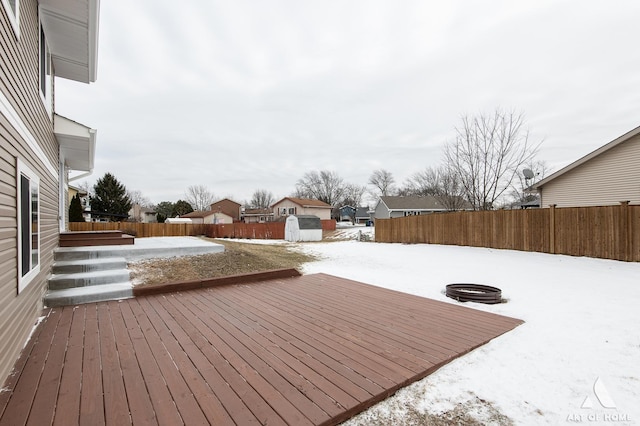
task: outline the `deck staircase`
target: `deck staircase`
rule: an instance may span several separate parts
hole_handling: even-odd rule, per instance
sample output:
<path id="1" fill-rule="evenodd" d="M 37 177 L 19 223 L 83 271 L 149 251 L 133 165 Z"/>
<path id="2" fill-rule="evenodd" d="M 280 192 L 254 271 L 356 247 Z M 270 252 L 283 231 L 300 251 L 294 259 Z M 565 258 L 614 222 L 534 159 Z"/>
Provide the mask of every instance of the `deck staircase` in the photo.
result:
<path id="1" fill-rule="evenodd" d="M 112 251 L 95 250 L 95 246 L 116 245 L 127 245 L 134 244 L 134 237 L 124 234 L 119 231 L 105 231 L 101 232 L 72 232 L 62 233 L 60 237 L 60 247 L 54 251 L 54 262 L 52 272 L 48 285 L 48 291 L 44 299 L 44 304 L 49 307 L 87 303 L 133 297 L 132 286 L 130 281 L 125 258 L 116 256 Z"/>

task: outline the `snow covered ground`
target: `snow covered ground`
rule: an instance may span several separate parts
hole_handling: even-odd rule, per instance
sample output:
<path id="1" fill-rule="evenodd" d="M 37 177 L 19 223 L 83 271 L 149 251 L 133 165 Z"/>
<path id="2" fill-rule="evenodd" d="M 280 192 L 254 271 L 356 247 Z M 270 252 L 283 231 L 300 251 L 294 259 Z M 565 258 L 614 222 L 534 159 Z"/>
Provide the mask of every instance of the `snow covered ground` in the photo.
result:
<path id="1" fill-rule="evenodd" d="M 346 241 L 296 244 L 296 249 L 317 255 L 322 260 L 304 265 L 304 273 L 326 273 L 452 303 L 459 303 L 444 296 L 445 284 L 463 282 L 485 284 L 499 287 L 508 302 L 498 305 L 464 304 L 469 307 L 523 319 L 523 325 L 449 364 L 351 421 L 350 424 L 367 424 L 380 413 L 410 408 L 430 413 L 442 413 L 463 405 L 469 406 L 473 416 L 487 424 L 493 420 L 477 401 L 485 401 L 518 424 L 640 424 L 640 264 L 596 259 L 458 246 L 385 244 L 350 240 Z M 338 230 L 342 238 L 353 238 L 361 232 L 372 236 L 373 228 L 348 227 Z"/>

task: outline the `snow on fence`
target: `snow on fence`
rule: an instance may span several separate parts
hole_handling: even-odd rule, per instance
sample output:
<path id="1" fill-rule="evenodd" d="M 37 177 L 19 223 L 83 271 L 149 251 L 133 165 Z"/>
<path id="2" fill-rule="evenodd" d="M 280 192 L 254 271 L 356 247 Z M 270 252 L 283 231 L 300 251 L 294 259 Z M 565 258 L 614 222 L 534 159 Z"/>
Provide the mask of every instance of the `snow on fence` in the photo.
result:
<path id="1" fill-rule="evenodd" d="M 194 236 L 203 235 L 214 238 L 239 238 L 262 239 L 284 239 L 285 222 L 251 223 L 215 224 L 176 224 L 154 223 L 116 222 L 70 222 L 69 231 L 91 231 L 118 230 L 135 236 L 139 238 L 150 237 L 181 236 Z M 333 220 L 322 220 L 323 231 L 336 230 L 336 222 Z"/>
<path id="2" fill-rule="evenodd" d="M 554 208 L 441 213 L 390 219 L 378 219 L 375 223 L 375 241 L 395 243 L 425 243 L 470 246 L 551 253 L 640 262 L 640 205 L 630 205 L 627 201 L 615 206 Z"/>

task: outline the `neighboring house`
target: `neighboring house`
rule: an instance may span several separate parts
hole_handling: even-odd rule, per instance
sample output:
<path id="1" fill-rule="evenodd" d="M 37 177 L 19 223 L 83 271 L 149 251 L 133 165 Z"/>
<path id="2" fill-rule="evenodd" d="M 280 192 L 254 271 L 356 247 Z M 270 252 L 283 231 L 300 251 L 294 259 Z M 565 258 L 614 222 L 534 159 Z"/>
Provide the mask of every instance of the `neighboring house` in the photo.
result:
<path id="1" fill-rule="evenodd" d="M 371 211 L 368 207 L 358 207 L 356 210 L 355 219 L 355 223 L 358 224 L 365 224 L 372 220 Z"/>
<path id="2" fill-rule="evenodd" d="M 638 127 L 590 153 L 533 185 L 533 189 L 537 189 L 540 196 L 540 207 L 547 207 L 553 205 L 560 207 L 616 205 L 623 201 L 629 201 L 633 204 L 640 204 L 640 127 Z"/>
<path id="3" fill-rule="evenodd" d="M 242 205 L 232 200 L 226 198 L 211 204 L 210 209 L 212 211 L 222 213 L 232 218 L 232 222 L 237 222 L 241 220 L 241 209 Z"/>
<path id="4" fill-rule="evenodd" d="M 229 224 L 235 222 L 234 218 L 226 214 L 219 211 L 196 211 L 180 216 L 180 219 L 190 219 L 192 224 Z"/>
<path id="5" fill-rule="evenodd" d="M 339 221 L 351 221 L 353 220 L 355 224 L 364 224 L 368 222 L 371 218 L 368 207 L 359 207 L 355 208 L 347 205 L 340 208 L 339 211 Z"/>
<path id="6" fill-rule="evenodd" d="M 269 222 L 273 221 L 274 217 L 273 211 L 269 208 L 245 208 L 242 213 L 242 217 L 241 220 L 246 223 L 262 223 Z"/>
<path id="7" fill-rule="evenodd" d="M 338 220 L 341 221 L 351 221 L 355 216 L 356 208 L 353 207 L 348 205 L 347 205 L 340 207 L 338 210 Z"/>
<path id="8" fill-rule="evenodd" d="M 332 207 L 328 204 L 318 200 L 289 197 L 286 197 L 272 205 L 275 220 L 282 219 L 290 215 L 313 215 L 317 216 L 322 220 L 331 220 L 331 215 Z"/>
<path id="9" fill-rule="evenodd" d="M 53 100 L 55 77 L 88 83 L 96 81 L 99 0 L 0 0 L 0 259 L 0 343 L 0 380 L 5 380 L 43 309 L 43 300 L 53 263 L 53 250 L 58 247 L 60 231 L 67 228 L 69 171 L 91 172 L 93 168 L 96 131 L 56 113 Z"/>
<path id="10" fill-rule="evenodd" d="M 67 195 L 68 202 L 67 207 L 69 207 L 72 199 L 74 197 L 79 194 L 79 197 L 84 208 L 86 202 L 87 192 L 84 190 L 80 188 L 70 185 L 68 185 L 68 197 Z"/>
<path id="11" fill-rule="evenodd" d="M 142 206 L 138 204 L 133 204 L 132 207 L 128 213 L 129 215 L 129 221 L 143 223 L 157 223 L 156 212 L 152 209 Z"/>
<path id="12" fill-rule="evenodd" d="M 381 196 L 378 201 L 374 210 L 374 219 L 384 219 L 409 216 L 428 214 L 436 212 L 443 212 L 447 211 L 445 205 L 434 196 Z"/>

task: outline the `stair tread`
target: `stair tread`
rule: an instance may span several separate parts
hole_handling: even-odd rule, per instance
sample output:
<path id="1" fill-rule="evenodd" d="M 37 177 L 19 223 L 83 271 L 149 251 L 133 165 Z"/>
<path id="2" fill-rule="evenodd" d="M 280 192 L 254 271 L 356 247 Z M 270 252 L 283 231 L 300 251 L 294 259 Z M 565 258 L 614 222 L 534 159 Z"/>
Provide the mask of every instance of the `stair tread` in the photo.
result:
<path id="1" fill-rule="evenodd" d="M 64 273 L 58 274 L 54 274 L 50 277 L 50 281 L 62 280 L 69 279 L 81 279 L 95 277 L 105 277 L 125 274 L 129 275 L 130 271 L 124 268 L 108 270 L 102 270 L 83 272 Z"/>
<path id="2" fill-rule="evenodd" d="M 65 297 L 79 295 L 108 293 L 117 290 L 133 289 L 132 283 L 128 281 L 126 282 L 112 283 L 103 285 L 79 287 L 69 288 L 65 289 L 49 290 L 46 296 L 54 296 Z"/>
<path id="3" fill-rule="evenodd" d="M 57 260 L 54 262 L 54 266 L 65 266 L 88 265 L 96 265 L 112 263 L 118 262 L 122 262 L 126 263 L 126 259 L 123 257 L 101 257 L 99 258 L 82 259 L 66 260 Z"/>

